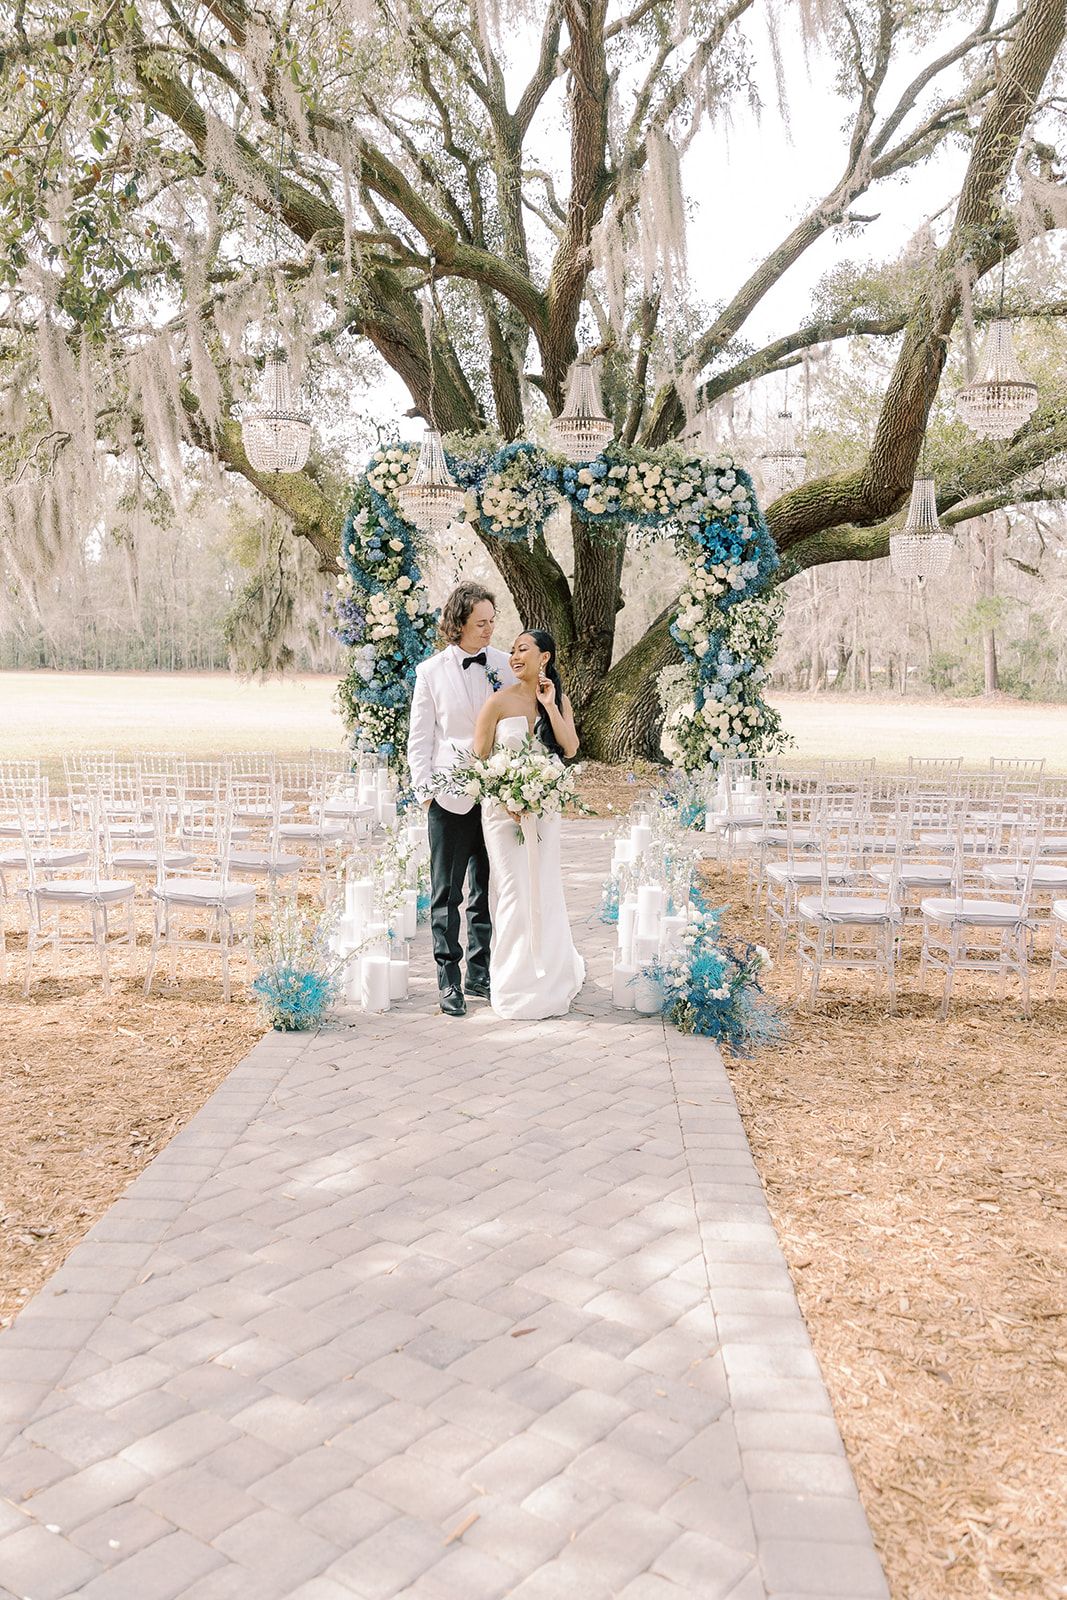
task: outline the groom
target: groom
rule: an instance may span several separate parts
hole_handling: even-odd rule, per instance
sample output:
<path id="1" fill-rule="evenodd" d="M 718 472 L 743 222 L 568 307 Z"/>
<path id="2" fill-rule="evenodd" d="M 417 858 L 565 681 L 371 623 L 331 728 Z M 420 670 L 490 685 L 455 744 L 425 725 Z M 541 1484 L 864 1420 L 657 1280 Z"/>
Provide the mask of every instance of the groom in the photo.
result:
<path id="1" fill-rule="evenodd" d="M 472 799 L 449 795 L 430 796 L 431 775 L 451 769 L 461 752 L 471 750 L 478 712 L 495 689 L 515 682 L 506 653 L 489 647 L 495 623 L 495 600 L 491 592 L 476 583 L 460 583 L 447 598 L 440 621 L 443 648 L 416 668 L 408 744 L 408 759 L 414 793 L 427 809 L 431 868 L 431 929 L 443 1014 L 462 1017 L 466 1009 L 461 978 L 460 908 L 467 883 L 467 995 L 489 998 L 490 919 L 488 893 L 489 865 L 482 832 L 481 809 Z"/>

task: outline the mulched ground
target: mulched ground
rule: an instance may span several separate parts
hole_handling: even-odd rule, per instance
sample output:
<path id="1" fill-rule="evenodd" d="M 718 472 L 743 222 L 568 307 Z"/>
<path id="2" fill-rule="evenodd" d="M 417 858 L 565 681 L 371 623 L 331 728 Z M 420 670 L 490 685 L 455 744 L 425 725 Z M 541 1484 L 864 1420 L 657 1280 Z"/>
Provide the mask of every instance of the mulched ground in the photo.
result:
<path id="1" fill-rule="evenodd" d="M 934 989 L 920 993 L 913 957 L 904 967 L 900 1016 L 892 1020 L 864 977 L 832 974 L 817 1013 L 796 1012 L 787 1044 L 730 1065 L 742 1114 L 896 1600 L 984 1600 L 997 1595 L 1067 1597 L 1067 979 L 1055 1004 L 1041 998 L 1045 974 L 1037 972 L 1035 1018 L 1028 1024 L 974 981 L 961 983 L 949 1023 L 939 1024 Z M 0 1321 L 5 1322 L 43 1284 L 95 1220 L 211 1093 L 263 1030 L 255 1007 L 240 999 L 223 1007 L 211 969 L 184 969 L 178 993 L 145 1000 L 121 964 L 111 999 L 104 1000 L 87 961 L 70 960 L 60 984 L 48 977 L 20 999 L 23 940 L 9 936 L 9 983 L 0 986 Z M 625 813 L 653 779 L 590 766 L 582 790 L 602 815 Z M 723 924 L 740 937 L 763 938 L 743 905 L 741 879 L 709 872 L 710 903 L 731 905 Z M 788 1005 L 793 968 L 789 957 L 767 986 Z"/>

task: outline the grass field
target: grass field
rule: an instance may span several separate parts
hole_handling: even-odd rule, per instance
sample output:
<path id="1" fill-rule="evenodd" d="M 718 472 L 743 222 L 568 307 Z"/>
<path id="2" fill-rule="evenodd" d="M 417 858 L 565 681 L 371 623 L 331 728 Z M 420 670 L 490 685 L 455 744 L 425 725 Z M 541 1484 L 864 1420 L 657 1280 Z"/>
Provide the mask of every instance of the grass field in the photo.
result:
<path id="1" fill-rule="evenodd" d="M 0 758 L 38 758 L 58 777 L 64 749 L 114 749 L 121 760 L 139 749 L 175 750 L 200 759 L 218 758 L 224 751 L 269 748 L 294 758 L 313 746 L 339 746 L 345 733 L 333 703 L 334 679 L 308 675 L 253 684 L 226 674 L 120 674 L 0 673 Z M 959 701 L 837 695 L 812 696 L 781 694 L 771 696 L 795 742 L 785 760 L 798 767 L 822 758 L 875 757 L 883 769 L 906 768 L 908 755 L 962 755 L 968 768 L 984 766 L 989 755 L 1045 758 L 1048 772 L 1067 773 L 1067 707 L 1004 699 Z"/>
<path id="2" fill-rule="evenodd" d="M 216 759 L 229 750 L 271 749 L 293 758 L 306 755 L 310 746 L 339 747 L 346 732 L 332 702 L 336 679 L 308 674 L 260 683 L 243 681 L 227 673 L 181 674 L 128 674 L 0 672 L 0 759 L 40 759 L 52 776 L 60 776 L 62 752 L 77 749 L 114 750 L 119 759 L 130 759 L 136 750 L 176 751 L 198 759 Z"/>

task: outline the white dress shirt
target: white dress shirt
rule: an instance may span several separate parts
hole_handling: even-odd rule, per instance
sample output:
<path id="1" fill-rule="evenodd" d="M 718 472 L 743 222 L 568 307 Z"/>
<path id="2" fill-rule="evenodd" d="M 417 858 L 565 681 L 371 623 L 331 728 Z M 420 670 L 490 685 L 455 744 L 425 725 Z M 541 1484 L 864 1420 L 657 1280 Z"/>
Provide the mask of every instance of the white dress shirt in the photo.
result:
<path id="1" fill-rule="evenodd" d="M 486 646 L 486 667 L 476 663 L 464 669 L 462 662 L 470 655 L 482 653 L 464 651 L 452 644 L 417 666 L 408 740 L 408 759 L 413 789 L 420 802 L 432 797 L 431 781 L 433 774 L 451 769 L 462 753 L 471 750 L 478 713 L 494 691 L 488 680 L 486 668 L 495 671 L 503 687 L 516 681 L 505 652 Z M 466 796 L 436 795 L 439 805 L 459 815 L 471 810 L 475 802 Z"/>

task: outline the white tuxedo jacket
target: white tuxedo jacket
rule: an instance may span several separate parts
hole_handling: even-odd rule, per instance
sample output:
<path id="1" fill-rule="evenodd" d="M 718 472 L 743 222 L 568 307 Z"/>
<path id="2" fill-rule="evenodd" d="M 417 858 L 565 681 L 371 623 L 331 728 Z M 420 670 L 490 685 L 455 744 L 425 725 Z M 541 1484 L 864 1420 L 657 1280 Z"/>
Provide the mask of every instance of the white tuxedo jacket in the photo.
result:
<path id="1" fill-rule="evenodd" d="M 407 751 L 413 789 L 420 802 L 431 797 L 430 780 L 433 774 L 451 769 L 462 753 L 471 750 L 478 712 L 494 692 L 483 669 L 478 663 L 463 669 L 461 652 L 449 645 L 417 666 L 412 703 Z M 516 682 L 506 652 L 487 646 L 486 665 L 498 674 L 502 688 Z M 465 797 L 437 795 L 438 805 L 458 815 L 472 810 L 475 801 Z"/>

